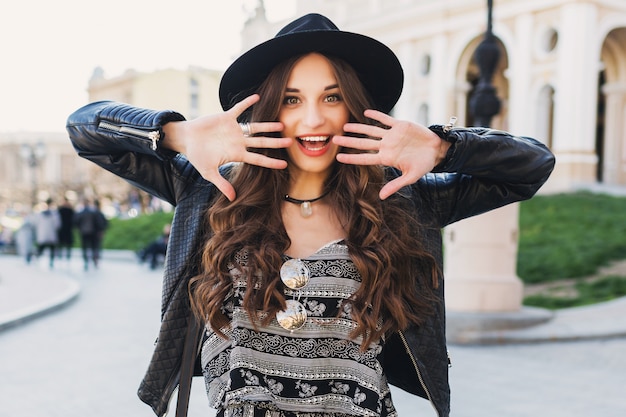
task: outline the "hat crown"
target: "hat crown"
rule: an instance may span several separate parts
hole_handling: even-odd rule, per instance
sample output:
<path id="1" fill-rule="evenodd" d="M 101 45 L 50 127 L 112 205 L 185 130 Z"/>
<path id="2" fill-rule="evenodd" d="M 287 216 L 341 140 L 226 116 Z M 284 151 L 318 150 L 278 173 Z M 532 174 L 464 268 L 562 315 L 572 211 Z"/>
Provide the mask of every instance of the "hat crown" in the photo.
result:
<path id="1" fill-rule="evenodd" d="M 223 74 L 219 89 L 220 102 L 224 110 L 232 108 L 238 101 L 251 94 L 255 93 L 276 65 L 290 58 L 313 52 L 341 59 L 354 68 L 361 82 L 371 97 L 375 109 L 385 112 L 391 111 L 401 94 L 404 77 L 401 65 L 394 52 L 381 42 L 368 36 L 340 30 L 331 20 L 321 14 L 309 13 L 289 23 L 272 38 L 254 47 L 235 60 Z M 240 116 L 243 121 L 246 116 Z"/>
<path id="2" fill-rule="evenodd" d="M 277 33 L 276 37 L 278 37 L 302 32 L 325 31 L 339 31 L 338 27 L 329 19 L 322 15 L 313 13 L 302 16 L 287 25 Z"/>

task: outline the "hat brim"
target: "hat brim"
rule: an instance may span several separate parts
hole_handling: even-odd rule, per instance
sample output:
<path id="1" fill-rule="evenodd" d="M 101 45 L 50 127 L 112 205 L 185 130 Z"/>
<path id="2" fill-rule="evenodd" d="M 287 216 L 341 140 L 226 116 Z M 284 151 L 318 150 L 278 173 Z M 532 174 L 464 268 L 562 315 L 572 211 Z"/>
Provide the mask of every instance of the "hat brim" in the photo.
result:
<path id="1" fill-rule="evenodd" d="M 354 33 L 335 30 L 325 30 L 323 31 L 306 31 L 273 38 L 252 48 L 234 61 L 225 72 L 220 82 L 219 95 L 222 108 L 227 111 L 238 101 L 255 92 L 274 67 L 281 62 L 291 57 L 313 52 L 318 52 L 325 55 L 341 58 L 352 66 L 374 101 L 375 108 L 386 113 L 390 112 L 399 98 L 402 91 L 404 76 L 401 65 L 396 56 L 386 45 L 372 38 Z"/>

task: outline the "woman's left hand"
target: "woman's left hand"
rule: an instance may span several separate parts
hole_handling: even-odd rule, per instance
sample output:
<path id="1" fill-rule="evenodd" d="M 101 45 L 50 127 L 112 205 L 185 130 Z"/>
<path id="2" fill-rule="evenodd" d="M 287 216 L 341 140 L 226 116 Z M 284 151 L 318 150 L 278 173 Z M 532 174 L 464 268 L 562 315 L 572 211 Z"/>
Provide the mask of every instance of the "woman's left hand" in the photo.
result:
<path id="1" fill-rule="evenodd" d="M 396 119 L 384 113 L 374 110 L 365 110 L 364 115 L 379 122 L 388 128 L 356 123 L 347 123 L 344 127 L 345 132 L 369 136 L 365 138 L 358 138 L 346 136 L 334 136 L 333 142 L 342 147 L 365 151 L 357 154 L 341 153 L 337 155 L 337 159 L 340 163 L 359 165 L 381 165 L 395 167 L 401 171 L 402 175 L 386 184 L 381 190 L 379 196 L 383 200 L 407 185 L 413 184 L 443 160 L 450 145 L 429 129 L 422 125 Z"/>

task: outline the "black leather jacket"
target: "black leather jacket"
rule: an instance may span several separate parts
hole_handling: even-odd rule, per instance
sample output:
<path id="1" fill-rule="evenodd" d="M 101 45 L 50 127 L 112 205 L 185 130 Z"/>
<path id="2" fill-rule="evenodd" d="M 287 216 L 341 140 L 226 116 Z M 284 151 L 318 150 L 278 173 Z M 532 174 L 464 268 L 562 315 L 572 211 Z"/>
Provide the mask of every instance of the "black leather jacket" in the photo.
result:
<path id="1" fill-rule="evenodd" d="M 151 194 L 174 205 L 175 211 L 168 250 L 162 292 L 162 324 L 150 365 L 138 391 L 140 399 L 150 405 L 159 417 L 166 413 L 169 400 L 180 380 L 182 350 L 190 319 L 187 283 L 198 267 L 198 255 L 201 243 L 203 213 L 216 188 L 201 177 L 184 156 L 159 147 L 163 124 L 184 119 L 182 115 L 169 111 L 154 111 L 112 102 L 96 102 L 82 107 L 70 116 L 67 123 L 67 131 L 78 154 Z M 413 185 L 402 190 L 411 198 L 420 222 L 433 226 L 426 230 L 424 238 L 426 247 L 442 265 L 442 245 L 441 228 L 454 222 L 514 202 L 531 198 L 548 178 L 554 166 L 554 156 L 544 145 L 535 140 L 485 128 L 455 128 L 448 131 L 440 126 L 432 126 L 432 130 L 452 144 L 445 161 Z M 443 301 L 424 326 L 410 328 L 387 339 L 383 363 L 389 382 L 402 389 L 430 400 L 440 417 L 449 416 L 450 397 L 448 379 L 448 361 L 445 336 L 445 310 Z M 443 284 L 437 289 L 443 300 Z M 390 175 L 399 175 L 391 169 Z"/>

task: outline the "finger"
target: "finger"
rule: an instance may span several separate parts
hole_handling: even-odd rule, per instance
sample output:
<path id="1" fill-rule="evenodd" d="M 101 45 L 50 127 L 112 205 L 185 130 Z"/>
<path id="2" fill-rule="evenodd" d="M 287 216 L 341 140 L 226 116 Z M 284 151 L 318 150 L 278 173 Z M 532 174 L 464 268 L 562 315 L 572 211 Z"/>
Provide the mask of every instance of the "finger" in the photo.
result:
<path id="1" fill-rule="evenodd" d="M 254 94 L 247 97 L 241 101 L 237 103 L 229 110 L 226 112 L 234 113 L 237 118 L 240 115 L 251 106 L 257 102 L 260 98 L 259 94 Z"/>
<path id="2" fill-rule="evenodd" d="M 257 134 L 264 133 L 268 133 L 281 132 L 285 126 L 280 122 L 254 122 L 249 124 L 250 132 L 250 136 Z"/>
<path id="3" fill-rule="evenodd" d="M 405 186 L 414 183 L 409 180 L 404 177 L 406 176 L 401 176 L 389 182 L 383 186 L 379 193 L 379 199 L 384 200 L 390 196 L 398 191 Z"/>
<path id="4" fill-rule="evenodd" d="M 242 162 L 249 164 L 271 169 L 285 169 L 287 166 L 287 161 L 281 159 L 271 158 L 271 157 L 254 152 L 246 152 L 242 158 Z"/>
<path id="5" fill-rule="evenodd" d="M 377 151 L 380 147 L 380 139 L 376 138 L 358 138 L 346 136 L 334 136 L 332 140 L 334 144 L 344 147 L 361 150 L 368 151 Z"/>
<path id="6" fill-rule="evenodd" d="M 287 148 L 293 143 L 293 139 L 289 138 L 282 138 L 260 137 L 245 137 L 245 146 L 248 148 L 259 148 L 274 149 Z"/>
<path id="7" fill-rule="evenodd" d="M 344 125 L 344 132 L 359 134 L 371 137 L 372 138 L 379 138 L 383 136 L 387 130 L 377 126 L 365 124 L 355 123 L 348 123 Z"/>
<path id="8" fill-rule="evenodd" d="M 341 153 L 336 156 L 336 160 L 341 163 L 355 165 L 380 165 L 380 156 L 375 153 L 351 154 Z"/>
<path id="9" fill-rule="evenodd" d="M 376 110 L 370 109 L 364 111 L 364 115 L 369 118 L 378 121 L 387 126 L 391 127 L 396 121 L 396 119 L 382 112 Z"/>
<path id="10" fill-rule="evenodd" d="M 205 178 L 209 181 L 228 198 L 229 201 L 233 201 L 236 197 L 236 193 L 233 186 L 225 178 L 220 175 L 219 171 L 209 178 Z"/>
<path id="11" fill-rule="evenodd" d="M 428 172 L 426 171 L 422 171 L 418 168 L 411 169 L 407 169 L 406 171 L 402 171 L 403 174 L 384 185 L 379 194 L 381 199 L 385 199 L 399 190 L 404 187 L 415 183 Z"/>

